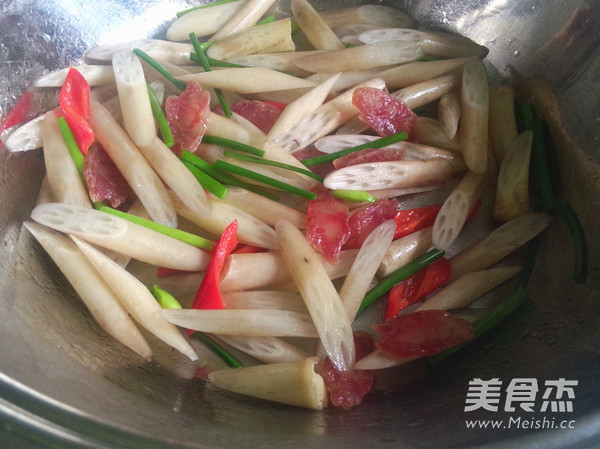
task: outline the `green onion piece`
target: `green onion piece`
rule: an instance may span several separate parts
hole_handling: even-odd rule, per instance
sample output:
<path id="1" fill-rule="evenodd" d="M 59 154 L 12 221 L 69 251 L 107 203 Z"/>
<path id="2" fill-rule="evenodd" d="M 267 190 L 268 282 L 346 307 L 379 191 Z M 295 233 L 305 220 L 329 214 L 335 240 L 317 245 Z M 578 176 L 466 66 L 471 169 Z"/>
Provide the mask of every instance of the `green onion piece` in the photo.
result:
<path id="1" fill-rule="evenodd" d="M 533 139 L 531 151 L 531 179 L 541 206 L 542 211 L 552 211 L 555 207 L 555 196 L 549 170 L 544 139 L 544 126 L 542 121 L 537 117 L 533 108 L 530 104 L 517 103 L 515 106 L 515 114 L 519 131 L 532 130 L 533 134 Z"/>
<path id="2" fill-rule="evenodd" d="M 64 117 L 57 117 L 57 123 L 59 128 L 65 141 L 68 150 L 72 158 L 76 168 L 82 180 L 84 186 L 89 195 L 89 189 L 85 178 L 83 174 L 84 157 L 66 120 Z M 107 201 L 103 200 L 104 201 L 94 202 L 92 204 L 95 209 L 99 209 L 104 206 L 108 205 Z"/>
<path id="3" fill-rule="evenodd" d="M 155 60 L 141 49 L 136 48 L 133 51 L 139 58 L 143 60 L 160 73 L 164 77 L 169 81 L 177 88 L 181 91 L 185 91 L 186 85 L 183 81 L 177 79 L 165 68 L 161 65 Z"/>
<path id="4" fill-rule="evenodd" d="M 516 286 L 524 288 L 526 289 L 533 274 L 533 273 L 537 259 L 537 257 L 541 243 L 541 235 L 538 235 L 530 241 L 527 245 L 526 251 L 522 266 L 523 266 L 522 270 L 519 273 L 516 282 Z"/>
<path id="5" fill-rule="evenodd" d="M 306 175 L 316 180 L 321 183 L 323 182 L 323 178 L 309 170 L 303 168 L 288 164 L 273 160 L 249 156 L 234 151 L 230 151 L 226 150 L 224 153 L 225 156 L 235 158 L 243 161 L 265 165 L 272 166 L 284 169 Z"/>
<path id="6" fill-rule="evenodd" d="M 214 167 L 245 177 L 249 178 L 278 189 L 292 193 L 305 198 L 313 200 L 317 197 L 316 193 L 312 192 L 278 180 L 235 165 L 221 160 L 217 160 Z"/>
<path id="7" fill-rule="evenodd" d="M 231 140 L 226 138 L 204 134 L 202 141 L 204 143 L 210 143 L 226 147 L 257 156 L 262 157 L 265 155 L 265 151 L 261 149 L 239 142 Z"/>
<path id="8" fill-rule="evenodd" d="M 556 208 L 559 214 L 563 219 L 570 233 L 575 254 L 575 258 L 573 279 L 579 283 L 585 283 L 589 269 L 589 254 L 586 235 L 584 230 L 577 216 L 569 204 L 564 201 L 557 201 Z"/>
<path id="9" fill-rule="evenodd" d="M 543 131 L 542 136 L 545 148 L 547 168 L 555 198 L 558 198 L 563 192 L 560 170 L 560 163 L 558 157 L 558 153 L 549 129 L 548 125 L 544 120 L 543 125 Z"/>
<path id="10" fill-rule="evenodd" d="M 152 292 L 162 309 L 182 309 L 182 307 L 175 297 L 174 297 L 169 293 L 161 288 L 155 283 L 152 288 Z"/>
<path id="11" fill-rule="evenodd" d="M 211 67 L 218 67 L 241 68 L 247 68 L 250 66 L 245 65 L 237 64 L 217 59 L 206 57 L 206 59 Z M 201 58 L 195 53 L 190 53 L 190 60 L 197 63 L 201 64 Z"/>
<path id="12" fill-rule="evenodd" d="M 293 36 L 299 32 L 300 30 L 300 28 L 298 24 L 295 20 L 292 20 L 291 23 L 291 35 Z"/>
<path id="13" fill-rule="evenodd" d="M 147 87 L 150 100 L 151 107 L 153 115 L 158 125 L 160 133 L 166 146 L 170 148 L 174 145 L 174 138 L 170 128 L 169 124 L 165 115 L 156 97 L 149 84 L 147 82 Z"/>
<path id="14" fill-rule="evenodd" d="M 182 160 L 194 165 L 199 169 L 223 184 L 227 185 L 240 187 L 266 197 L 274 201 L 280 201 L 278 196 L 255 185 L 246 182 L 216 168 L 212 165 L 185 149 L 181 157 Z"/>
<path id="15" fill-rule="evenodd" d="M 211 68 L 209 63 L 200 44 L 196 35 L 192 31 L 189 35 L 195 51 L 199 59 L 201 64 L 206 72 L 210 72 Z M 229 119 L 232 115 L 232 113 L 228 103 L 221 89 L 215 88 L 214 90 L 220 103 L 223 110 L 225 116 Z"/>
<path id="16" fill-rule="evenodd" d="M 207 250 L 212 250 L 213 242 L 196 235 L 177 229 L 140 217 L 106 206 L 101 206 L 99 210 L 119 217 L 161 233 L 199 248 Z"/>
<path id="17" fill-rule="evenodd" d="M 221 60 L 207 57 L 207 60 L 212 68 L 213 66 L 219 67 L 240 68 L 247 68 L 251 67 L 249 66 L 238 64 L 233 63 Z"/>
<path id="18" fill-rule="evenodd" d="M 187 150 L 184 150 L 182 154 L 181 159 L 184 161 L 192 164 L 210 176 L 214 178 L 224 184 L 228 183 L 222 180 L 224 179 L 218 179 L 221 173 L 212 165 L 208 163 L 208 162 Z"/>
<path id="19" fill-rule="evenodd" d="M 437 364 L 444 360 L 449 356 L 498 325 L 507 317 L 522 306 L 528 300 L 528 294 L 525 288 L 519 287 L 510 293 L 510 295 L 502 302 L 487 312 L 473 323 L 474 336 L 473 340 L 464 343 L 455 347 L 446 350 L 438 354 L 427 357 L 428 361 L 432 364 Z"/>
<path id="20" fill-rule="evenodd" d="M 238 0 L 220 0 L 215 2 L 201 5 L 187 9 L 177 12 L 176 15 L 178 18 L 190 12 L 198 9 L 202 9 L 213 6 L 229 3 Z"/>
<path id="21" fill-rule="evenodd" d="M 206 59 L 211 67 L 217 67 L 240 68 L 249 68 L 253 66 L 238 64 L 234 63 L 217 59 L 206 57 Z M 201 60 L 196 53 L 190 53 L 190 60 L 196 63 L 201 64 Z M 293 72 L 281 70 L 273 69 L 277 72 L 293 75 Z M 211 45 L 204 46 L 201 42 L 201 46 L 204 52 Z M 214 41 L 211 41 L 204 44 L 212 44 Z"/>
<path id="22" fill-rule="evenodd" d="M 99 210 L 103 207 L 110 207 L 108 202 L 105 200 L 104 200 L 97 202 L 93 202 L 93 208 Z"/>
<path id="23" fill-rule="evenodd" d="M 205 334 L 201 332 L 196 331 L 191 335 L 216 354 L 218 356 L 231 368 L 239 368 L 243 366 L 239 360 L 228 351 L 211 338 Z"/>
<path id="24" fill-rule="evenodd" d="M 216 41 L 208 41 L 200 43 L 200 48 L 205 52 L 207 51 L 209 47 L 213 45 Z"/>
<path id="25" fill-rule="evenodd" d="M 569 231 L 575 254 L 573 273 L 573 278 L 578 284 L 586 281 L 589 269 L 589 258 L 587 240 L 584 229 L 575 213 L 569 204 L 557 196 L 562 190 L 556 150 L 547 125 L 537 117 L 531 105 L 518 103 L 515 109 L 519 130 L 528 129 L 533 130 L 533 138 L 531 160 L 531 177 L 537 193 L 542 211 L 555 211 L 562 217 Z"/>
<path id="26" fill-rule="evenodd" d="M 348 190 L 341 189 L 337 190 L 333 190 L 332 192 L 334 196 L 344 201 L 361 203 L 364 202 L 369 202 L 371 203 L 377 201 L 377 198 L 365 191 L 359 190 Z"/>
<path id="27" fill-rule="evenodd" d="M 83 177 L 83 169 L 84 157 L 66 120 L 64 117 L 57 117 L 57 123 L 65 141 L 67 147 L 79 174 Z"/>
<path id="28" fill-rule="evenodd" d="M 543 135 L 543 122 L 539 119 L 535 117 L 532 124 L 533 138 L 531 156 L 531 166 L 533 171 L 535 183 L 541 203 L 542 209 L 546 211 L 551 211 L 555 209 L 554 194 L 549 174 Z"/>
<path id="29" fill-rule="evenodd" d="M 528 298 L 528 294 L 525 288 L 515 288 L 507 298 L 473 323 L 474 337 L 477 338 L 490 330 L 496 326 L 509 315 L 523 304 Z"/>
<path id="30" fill-rule="evenodd" d="M 341 157 L 354 152 L 369 148 L 380 148 L 401 141 L 408 139 L 408 134 L 403 131 L 389 135 L 373 141 L 343 150 L 303 160 L 302 163 L 306 166 L 312 166 L 330 162 Z"/>
<path id="31" fill-rule="evenodd" d="M 256 26 L 258 26 L 274 22 L 275 20 L 275 14 L 270 14 L 262 19 L 256 23 Z"/>
<path id="32" fill-rule="evenodd" d="M 432 263 L 436 260 L 444 256 L 445 251 L 441 250 L 431 250 L 413 261 L 412 261 L 395 271 L 385 278 L 377 285 L 367 292 L 359 308 L 358 313 L 360 313 L 369 306 L 377 299 L 390 290 L 394 286 L 428 265 Z"/>
<path id="33" fill-rule="evenodd" d="M 515 115 L 517 123 L 518 131 L 521 132 L 532 128 L 532 125 L 534 117 L 533 107 L 529 104 L 517 103 L 515 105 Z"/>
<path id="34" fill-rule="evenodd" d="M 200 169 L 195 165 L 184 160 L 181 161 L 196 178 L 203 188 L 214 195 L 218 198 L 223 199 L 227 196 L 228 192 L 227 187 Z"/>

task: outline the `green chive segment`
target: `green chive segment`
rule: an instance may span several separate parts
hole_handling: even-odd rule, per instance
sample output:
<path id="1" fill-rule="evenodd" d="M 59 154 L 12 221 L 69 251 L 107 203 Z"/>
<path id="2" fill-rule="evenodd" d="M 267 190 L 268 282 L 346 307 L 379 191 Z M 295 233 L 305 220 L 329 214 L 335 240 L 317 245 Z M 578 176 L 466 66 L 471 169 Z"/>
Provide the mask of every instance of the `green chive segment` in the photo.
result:
<path id="1" fill-rule="evenodd" d="M 206 57 L 206 59 L 211 67 L 217 67 L 240 68 L 247 68 L 251 66 L 238 64 L 217 59 Z M 195 53 L 190 53 L 190 60 L 197 63 L 202 64 L 202 58 Z M 202 43 L 200 43 L 202 50 L 207 50 L 204 48 L 202 48 Z"/>
<path id="2" fill-rule="evenodd" d="M 250 154 L 261 157 L 265 156 L 265 151 L 261 149 L 239 142 L 231 140 L 226 138 L 215 136 L 205 134 L 202 139 L 202 143 L 209 143 L 219 145 Z"/>
<path id="3" fill-rule="evenodd" d="M 195 51 L 205 72 L 210 72 L 211 68 L 209 63 L 200 44 L 196 35 L 192 31 L 189 35 Z M 228 103 L 221 89 L 215 88 L 214 90 L 220 103 L 223 110 L 225 116 L 229 119 L 232 115 L 232 113 Z"/>
<path id="4" fill-rule="evenodd" d="M 57 123 L 59 128 L 62 134 L 69 152 L 80 175 L 83 176 L 83 170 L 84 158 L 82 153 L 68 124 L 64 117 L 57 117 Z"/>
<path id="5" fill-rule="evenodd" d="M 224 153 L 225 156 L 248 162 L 271 166 L 277 167 L 298 173 L 303 174 L 316 180 L 321 183 L 323 182 L 323 178 L 309 170 L 303 168 L 288 164 L 273 160 L 249 156 L 233 151 L 227 151 L 227 149 Z"/>
<path id="6" fill-rule="evenodd" d="M 181 160 L 193 165 L 221 183 L 228 186 L 237 186 L 266 197 L 275 201 L 279 201 L 279 199 L 276 195 L 261 188 L 255 185 L 251 184 L 218 169 L 196 155 L 186 150 L 182 153 Z"/>
<path id="7" fill-rule="evenodd" d="M 238 368 L 243 366 L 240 361 L 228 351 L 207 335 L 201 332 L 194 332 L 191 336 L 199 341 L 212 351 L 224 361 L 229 367 L 234 368 Z"/>
<path id="8" fill-rule="evenodd" d="M 174 297 L 169 293 L 161 288 L 156 284 L 154 284 L 151 291 L 157 300 L 162 309 L 182 309 L 182 307 L 175 297 Z"/>
<path id="9" fill-rule="evenodd" d="M 194 164 L 182 159 L 183 164 L 188 168 L 204 189 L 216 196 L 217 198 L 222 199 L 226 198 L 228 191 L 227 187 L 218 181 Z"/>
<path id="10" fill-rule="evenodd" d="M 377 139 L 376 140 L 343 150 L 303 160 L 302 163 L 308 167 L 325 163 L 330 162 L 348 154 L 365 149 L 372 148 L 380 148 L 408 139 L 408 134 L 403 131 Z"/>
<path id="11" fill-rule="evenodd" d="M 344 201 L 350 202 L 354 202 L 358 203 L 367 202 L 371 203 L 377 201 L 377 198 L 365 191 L 359 190 L 349 190 L 339 189 L 337 190 L 332 190 L 333 195 L 338 198 Z"/>
<path id="12" fill-rule="evenodd" d="M 432 263 L 436 260 L 444 256 L 445 251 L 441 250 L 430 250 L 429 252 L 400 268 L 391 274 L 370 290 L 366 294 L 359 308 L 358 313 L 360 313 L 370 305 L 377 299 L 390 290 L 394 286 L 428 265 Z"/>
<path id="13" fill-rule="evenodd" d="M 147 63 L 156 70 L 164 77 L 169 81 L 177 88 L 181 91 L 184 91 L 186 88 L 186 84 L 182 81 L 175 78 L 168 70 L 155 60 L 149 55 L 142 50 L 137 48 L 132 51 L 141 59 Z"/>
<path id="14" fill-rule="evenodd" d="M 206 239 L 196 235 L 177 229 L 140 217 L 106 206 L 101 206 L 99 210 L 119 217 L 169 236 L 202 249 L 211 250 L 213 245 L 212 241 Z"/>
<path id="15" fill-rule="evenodd" d="M 158 125 L 160 133 L 162 137 L 163 141 L 167 147 L 171 148 L 174 144 L 174 138 L 172 133 L 167 119 L 152 89 L 147 82 L 147 87 L 150 100 L 151 107 L 153 115 Z"/>
<path id="16" fill-rule="evenodd" d="M 305 198 L 313 200 L 317 197 L 316 193 L 306 190 L 270 177 L 221 160 L 215 162 L 215 167 L 262 183 L 269 186 L 298 195 Z"/>
<path id="17" fill-rule="evenodd" d="M 176 12 L 176 15 L 178 18 L 192 11 L 199 9 L 204 9 L 210 7 L 228 3 L 233 2 L 239 0 L 220 0 L 218 1 L 201 5 L 180 11 Z"/>

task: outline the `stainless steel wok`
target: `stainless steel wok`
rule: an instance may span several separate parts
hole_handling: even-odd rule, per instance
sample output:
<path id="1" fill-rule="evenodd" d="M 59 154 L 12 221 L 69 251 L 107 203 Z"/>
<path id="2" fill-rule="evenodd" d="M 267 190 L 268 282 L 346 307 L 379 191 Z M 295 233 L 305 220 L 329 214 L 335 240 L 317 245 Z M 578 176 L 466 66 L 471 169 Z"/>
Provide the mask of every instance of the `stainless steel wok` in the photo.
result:
<path id="1" fill-rule="evenodd" d="M 593 0 L 409 0 L 394 2 L 430 27 L 457 31 L 490 48 L 488 63 L 496 78 L 516 83 L 533 76 L 542 77 L 533 85 L 553 88 L 558 108 L 549 115 L 558 144 L 566 199 L 572 204 L 587 230 L 591 257 L 590 278 L 585 285 L 572 282 L 572 249 L 565 225 L 557 219 L 544 236 L 531 290 L 532 301 L 507 323 L 438 366 L 418 364 L 390 371 L 362 406 L 348 412 L 331 408 L 319 413 L 225 394 L 199 383 L 182 380 L 158 364 L 139 364 L 98 328 L 51 261 L 20 226 L 31 212 L 43 173 L 41 153 L 0 154 L 0 342 L 0 447 L 236 448 L 367 447 L 417 448 L 434 447 L 592 447 L 600 444 L 600 310 L 598 260 L 600 161 L 600 2 Z M 0 114 L 5 114 L 37 75 L 79 60 L 85 48 L 100 41 L 134 39 L 163 33 L 175 12 L 188 6 L 183 0 L 114 0 L 92 1 L 58 0 L 3 0 L 0 4 Z M 503 401 L 498 412 L 482 409 L 464 412 L 470 380 L 499 378 L 505 388 L 514 379 L 536 379 L 539 386 L 535 412 L 503 410 Z M 540 412 L 544 382 L 562 379 L 577 381 L 571 411 Z M 465 420 L 516 420 L 568 421 L 574 428 L 507 428 L 468 429 Z M 351 2 L 321 2 L 322 8 L 351 4 Z"/>

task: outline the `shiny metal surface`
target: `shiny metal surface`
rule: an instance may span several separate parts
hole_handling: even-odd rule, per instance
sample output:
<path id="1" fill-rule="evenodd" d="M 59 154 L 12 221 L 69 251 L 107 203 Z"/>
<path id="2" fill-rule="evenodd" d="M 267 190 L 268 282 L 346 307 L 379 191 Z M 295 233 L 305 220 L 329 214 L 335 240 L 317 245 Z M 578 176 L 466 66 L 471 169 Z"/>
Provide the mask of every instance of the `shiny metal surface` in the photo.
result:
<path id="1" fill-rule="evenodd" d="M 590 278 L 585 286 L 571 282 L 571 249 L 564 224 L 557 220 L 543 239 L 542 253 L 532 289 L 532 303 L 510 323 L 443 364 L 432 368 L 418 364 L 391 371 L 360 408 L 346 412 L 334 409 L 312 412 L 230 396 L 202 384 L 181 379 L 157 364 L 140 365 L 99 330 L 49 259 L 20 227 L 30 213 L 43 172 L 42 156 L 34 152 L 12 155 L 0 151 L 0 311 L 0 414 L 3 426 L 18 436 L 27 433 L 41 444 L 53 441 L 64 447 L 185 448 L 415 447 L 593 447 L 600 438 L 600 305 L 598 264 L 600 121 L 598 82 L 600 75 L 600 3 L 592 0 L 409 0 L 395 2 L 428 26 L 457 31 L 490 48 L 489 67 L 497 78 L 517 83 L 532 76 L 543 76 L 556 93 L 557 113 L 550 116 L 559 143 L 566 195 L 587 228 L 592 259 Z M 184 1 L 147 1 L 5 0 L 0 3 L 0 115 L 4 115 L 36 76 L 79 60 L 84 49 L 97 42 L 130 40 L 162 33 L 176 11 L 188 6 Z M 468 414 L 463 411 L 469 382 L 472 378 L 511 380 L 515 378 L 536 378 L 540 381 L 562 378 L 578 380 L 574 410 L 567 418 L 575 420 L 575 429 L 551 430 L 495 429 L 465 429 L 465 418 L 510 418 L 510 413 Z"/>

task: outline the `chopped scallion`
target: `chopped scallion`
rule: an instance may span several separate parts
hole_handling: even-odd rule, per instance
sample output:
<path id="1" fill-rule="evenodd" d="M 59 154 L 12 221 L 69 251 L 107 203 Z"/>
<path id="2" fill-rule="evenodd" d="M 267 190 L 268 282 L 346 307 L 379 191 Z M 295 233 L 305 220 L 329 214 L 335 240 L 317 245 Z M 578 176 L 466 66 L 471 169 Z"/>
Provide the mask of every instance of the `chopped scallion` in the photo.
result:
<path id="1" fill-rule="evenodd" d="M 269 186 L 285 191 L 289 192 L 308 199 L 314 200 L 317 196 L 315 193 L 278 180 L 273 178 L 238 166 L 224 161 L 219 160 L 215 162 L 215 167 L 262 183 Z"/>
<path id="2" fill-rule="evenodd" d="M 559 214 L 563 219 L 570 233 L 573 246 L 575 261 L 573 271 L 574 271 L 573 278 L 577 283 L 585 283 L 589 269 L 589 258 L 587 240 L 584 230 L 577 216 L 569 204 L 563 200 L 556 203 L 556 208 Z"/>
<path id="3" fill-rule="evenodd" d="M 201 5 L 187 9 L 177 12 L 176 11 L 176 15 L 178 18 L 192 11 L 199 9 L 203 9 L 205 8 L 228 3 L 238 0 L 220 0 L 218 1 Z"/>
<path id="4" fill-rule="evenodd" d="M 227 185 L 240 187 L 266 197 L 274 201 L 278 201 L 280 199 L 276 195 L 252 184 L 246 182 L 216 168 L 212 165 L 185 149 L 182 154 L 181 159 L 196 166 L 196 167 L 223 184 Z"/>
<path id="5" fill-rule="evenodd" d="M 531 178 L 540 207 L 543 211 L 556 213 L 563 218 L 569 231 L 575 256 L 573 272 L 573 279 L 577 282 L 582 283 L 586 282 L 589 266 L 589 259 L 586 234 L 577 216 L 571 206 L 559 196 L 562 191 L 557 154 L 547 125 L 539 118 L 531 104 L 516 103 L 515 110 L 519 132 L 530 128 L 533 132 L 533 137 L 531 157 Z"/>
<path id="6" fill-rule="evenodd" d="M 155 283 L 152 288 L 152 292 L 154 296 L 157 300 L 162 309 L 182 309 L 182 307 L 175 297 L 174 297 L 169 293 L 161 288 Z"/>
<path id="7" fill-rule="evenodd" d="M 368 148 L 381 148 L 394 143 L 408 139 L 408 134 L 403 131 L 377 139 L 373 141 L 343 150 L 306 159 L 301 162 L 308 167 L 325 163 L 330 162 L 348 154 Z"/>
<path id="8" fill-rule="evenodd" d="M 321 183 L 323 182 L 323 178 L 309 170 L 303 168 L 273 160 L 245 155 L 234 151 L 230 151 L 226 150 L 224 153 L 225 156 L 235 158 L 243 161 L 276 167 L 303 174 L 316 180 Z"/>
<path id="9" fill-rule="evenodd" d="M 158 125 L 160 133 L 162 137 L 163 141 L 167 147 L 171 148 L 174 144 L 174 138 L 170 128 L 169 124 L 165 115 L 156 97 L 149 84 L 147 82 L 147 87 L 150 100 L 151 108 L 155 119 Z"/>
<path id="10" fill-rule="evenodd" d="M 265 155 L 265 151 L 261 149 L 239 142 L 231 140 L 226 138 L 204 134 L 202 141 L 204 143 L 209 143 L 218 145 L 230 148 L 236 150 L 262 157 Z"/>
<path id="11" fill-rule="evenodd" d="M 203 344 L 221 358 L 229 367 L 234 368 L 238 368 L 243 366 L 239 360 L 228 351 L 207 335 L 201 332 L 197 332 L 192 333 L 192 337 L 195 338 Z"/>
<path id="12" fill-rule="evenodd" d="M 428 265 L 432 263 L 436 260 L 444 256 L 445 251 L 441 250 L 430 250 L 430 251 L 418 258 L 412 261 L 395 271 L 385 278 L 378 284 L 367 292 L 359 308 L 358 313 L 360 313 L 370 305 L 377 299 L 390 290 L 394 286 Z"/>
<path id="13" fill-rule="evenodd" d="M 206 57 L 206 59 L 211 67 L 219 67 L 240 68 L 248 68 L 249 66 L 237 64 L 212 58 Z M 200 57 L 195 53 L 190 53 L 190 60 L 197 63 L 202 64 L 201 57 Z"/>
<path id="14" fill-rule="evenodd" d="M 139 58 L 143 60 L 160 73 L 164 77 L 169 81 L 177 88 L 181 91 L 185 91 L 186 85 L 183 81 L 177 79 L 165 68 L 163 66 L 142 50 L 136 47 L 133 51 Z"/>
<path id="15" fill-rule="evenodd" d="M 256 23 L 256 26 L 262 25 L 274 22 L 275 20 L 275 14 L 270 14 L 262 19 Z"/>
<path id="16" fill-rule="evenodd" d="M 199 59 L 201 64 L 206 72 L 210 72 L 211 68 L 209 63 L 200 44 L 196 35 L 192 31 L 189 36 L 193 45 L 195 52 Z M 220 103 L 223 110 L 225 116 L 229 119 L 232 115 L 232 113 L 228 103 L 221 89 L 215 88 L 214 90 Z"/>
<path id="17" fill-rule="evenodd" d="M 377 198 L 365 191 L 359 190 L 348 190 L 340 189 L 338 190 L 333 190 L 332 192 L 334 196 L 344 201 L 360 203 L 365 202 L 373 202 L 377 201 Z"/>
<path id="18" fill-rule="evenodd" d="M 517 287 L 527 288 L 535 267 L 540 246 L 541 242 L 541 236 L 539 235 L 530 240 L 527 246 L 522 266 L 523 266 L 522 270 L 519 272 L 516 283 Z"/>
<path id="19" fill-rule="evenodd" d="M 57 123 L 65 141 L 67 147 L 79 174 L 83 177 L 83 168 L 84 158 L 72 132 L 65 118 L 63 117 L 57 117 Z"/>
<path id="20" fill-rule="evenodd" d="M 547 211 L 551 211 L 555 209 L 555 204 L 553 188 L 549 173 L 543 134 L 543 122 L 535 116 L 530 126 L 533 132 L 533 138 L 531 152 L 531 165 L 534 182 L 541 204 L 543 210 Z"/>
<path id="21" fill-rule="evenodd" d="M 207 250 L 212 250 L 213 242 L 196 235 L 177 229 L 140 217 L 106 206 L 103 206 L 98 209 L 103 212 L 111 214 L 161 233 L 199 248 Z"/>
<path id="22" fill-rule="evenodd" d="M 227 196 L 228 192 L 227 187 L 200 169 L 195 165 L 182 159 L 182 162 L 190 171 L 196 178 L 203 188 L 214 195 L 219 199 L 223 199 Z"/>

